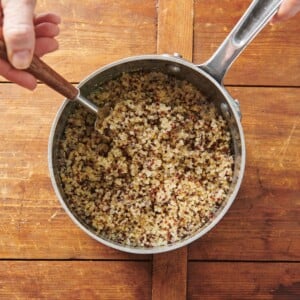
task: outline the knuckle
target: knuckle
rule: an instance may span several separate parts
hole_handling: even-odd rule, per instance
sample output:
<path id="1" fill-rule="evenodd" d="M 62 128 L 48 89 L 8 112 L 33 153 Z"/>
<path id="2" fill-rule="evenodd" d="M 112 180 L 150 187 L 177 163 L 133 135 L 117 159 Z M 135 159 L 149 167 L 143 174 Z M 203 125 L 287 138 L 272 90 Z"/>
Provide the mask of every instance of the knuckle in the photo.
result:
<path id="1" fill-rule="evenodd" d="M 6 40 L 9 43 L 18 43 L 18 44 L 28 40 L 32 38 L 33 31 L 32 26 L 24 24 L 20 24 L 22 25 L 17 25 L 7 28 L 4 29 L 4 32 Z"/>

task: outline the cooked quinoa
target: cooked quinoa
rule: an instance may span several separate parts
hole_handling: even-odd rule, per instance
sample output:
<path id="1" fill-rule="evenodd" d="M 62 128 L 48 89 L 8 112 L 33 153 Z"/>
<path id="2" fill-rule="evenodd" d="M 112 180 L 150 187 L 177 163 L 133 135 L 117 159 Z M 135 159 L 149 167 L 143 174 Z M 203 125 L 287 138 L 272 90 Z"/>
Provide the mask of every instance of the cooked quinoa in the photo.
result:
<path id="1" fill-rule="evenodd" d="M 226 199 L 232 181 L 234 160 L 231 148 L 231 136 L 227 123 L 208 100 L 190 83 L 159 72 L 136 72 L 124 74 L 118 78 L 105 83 L 92 92 L 89 98 L 101 107 L 113 102 L 110 114 L 104 118 L 99 117 L 98 131 L 94 129 L 95 117 L 80 106 L 76 106 L 68 118 L 59 147 L 59 173 L 67 202 L 70 208 L 81 221 L 93 229 L 100 237 L 125 245 L 137 247 L 151 247 L 171 244 L 192 235 L 208 222 Z"/>

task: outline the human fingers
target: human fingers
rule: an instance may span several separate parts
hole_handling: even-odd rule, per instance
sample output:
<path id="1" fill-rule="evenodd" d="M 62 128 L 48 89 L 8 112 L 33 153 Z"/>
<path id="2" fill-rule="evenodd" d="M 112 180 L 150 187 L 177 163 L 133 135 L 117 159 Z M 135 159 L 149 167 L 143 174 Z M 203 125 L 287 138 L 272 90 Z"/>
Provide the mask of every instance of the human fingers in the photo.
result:
<path id="1" fill-rule="evenodd" d="M 35 54 L 38 56 L 42 56 L 47 53 L 52 52 L 58 49 L 58 42 L 53 38 L 59 34 L 59 29 L 58 25 L 61 23 L 61 18 L 57 15 L 53 13 L 44 13 L 36 16 L 34 20 L 36 37 L 36 41 Z"/>
<path id="2" fill-rule="evenodd" d="M 11 64 L 7 62 L 0 59 L 0 75 L 4 77 L 8 80 L 14 82 L 19 85 L 28 89 L 32 90 L 36 88 L 36 79 L 30 74 L 25 71 L 15 69 Z M 55 39 L 47 37 L 43 37 L 41 38 L 37 38 L 36 43 L 36 47 L 35 54 L 38 56 L 42 56 L 47 53 L 54 51 L 58 48 L 58 43 Z"/>
<path id="3" fill-rule="evenodd" d="M 35 54 L 40 57 L 46 54 L 54 51 L 58 49 L 59 46 L 57 41 L 55 39 L 48 37 L 41 37 L 36 40 L 35 50 Z"/>
<path id="4" fill-rule="evenodd" d="M 6 61 L 0 60 L 0 75 L 4 77 L 8 80 L 16 83 L 21 86 L 31 90 L 35 89 L 37 84 L 36 79 L 30 74 L 24 71 L 15 69 L 8 63 Z"/>
<path id="5" fill-rule="evenodd" d="M 34 23 L 35 25 L 46 22 L 46 23 L 50 23 L 57 24 L 57 25 L 61 23 L 61 17 L 53 13 L 43 13 L 41 14 L 36 15 L 34 19 Z"/>
<path id="6" fill-rule="evenodd" d="M 30 64 L 33 55 L 35 43 L 35 37 L 33 21 L 33 14 L 35 6 L 36 0 L 2 0 L 3 14 L 4 15 L 3 22 L 3 35 L 6 45 L 9 60 L 15 68 L 20 69 L 26 69 Z"/>
<path id="7" fill-rule="evenodd" d="M 276 15 L 272 18 L 271 22 L 274 23 L 289 19 L 290 18 L 296 15 L 300 10 L 300 0 L 285 0 L 281 5 Z"/>
<path id="8" fill-rule="evenodd" d="M 35 34 L 36 38 L 43 37 L 54 37 L 58 35 L 59 33 L 59 28 L 57 24 L 49 23 L 45 23 L 47 22 L 43 23 L 42 23 L 35 25 Z"/>

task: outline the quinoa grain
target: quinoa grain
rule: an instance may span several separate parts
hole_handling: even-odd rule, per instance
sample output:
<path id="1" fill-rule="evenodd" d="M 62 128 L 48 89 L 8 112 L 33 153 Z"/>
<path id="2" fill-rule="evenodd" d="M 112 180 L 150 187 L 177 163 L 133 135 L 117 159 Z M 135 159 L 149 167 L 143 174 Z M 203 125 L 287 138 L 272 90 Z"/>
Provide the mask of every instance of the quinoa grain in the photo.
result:
<path id="1" fill-rule="evenodd" d="M 98 122 L 98 133 L 94 128 L 95 117 L 78 105 L 69 117 L 59 147 L 59 173 L 68 205 L 81 221 L 92 227 L 95 232 L 103 238 L 129 246 L 153 247 L 171 244 L 193 234 L 206 224 L 226 199 L 232 181 L 234 160 L 231 150 L 231 136 L 227 123 L 217 112 L 214 106 L 190 83 L 159 72 L 137 72 L 124 74 L 118 78 L 107 82 L 90 94 L 90 99 L 100 106 L 107 105 L 107 101 L 113 102 L 113 109 Z"/>

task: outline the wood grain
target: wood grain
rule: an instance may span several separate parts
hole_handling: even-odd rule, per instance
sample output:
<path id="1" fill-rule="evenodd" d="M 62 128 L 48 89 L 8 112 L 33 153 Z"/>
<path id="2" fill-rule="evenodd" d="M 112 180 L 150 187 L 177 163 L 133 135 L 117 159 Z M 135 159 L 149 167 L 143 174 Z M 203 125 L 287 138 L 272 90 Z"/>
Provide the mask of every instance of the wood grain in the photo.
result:
<path id="1" fill-rule="evenodd" d="M 221 223 L 210 233 L 190 247 L 190 259 L 299 259 L 300 248 L 299 239 L 300 234 L 299 230 L 299 169 L 299 117 L 300 93 L 298 89 L 269 88 L 231 88 L 230 92 L 240 99 L 243 115 L 243 123 L 247 145 L 247 167 L 241 191 L 232 208 Z M 0 89 L 0 170 L 1 219 L 0 232 L 1 238 L 0 257 L 5 258 L 71 258 L 132 257 L 103 246 L 87 237 L 70 221 L 61 208 L 53 192 L 49 177 L 47 162 L 47 144 L 51 124 L 62 100 L 59 96 L 42 85 L 33 94 L 13 85 L 1 84 Z"/>
<path id="2" fill-rule="evenodd" d="M 71 100 L 74 100 L 78 94 L 78 90 L 70 83 L 36 55 L 34 54 L 30 65 L 25 71 L 30 74 L 34 76 L 37 80 L 39 80 L 47 85 L 65 97 Z M 4 42 L 0 39 L 0 59 L 1 59 L 9 63 Z"/>
<path id="3" fill-rule="evenodd" d="M 0 215 L 0 258 L 20 258 L 24 259 L 51 258 L 67 259 L 68 258 L 145 259 L 150 257 L 131 255 L 113 250 L 91 239 L 78 228 L 63 211 L 55 195 L 50 181 L 47 160 L 48 139 L 52 122 L 62 102 L 62 97 L 43 85 L 39 85 L 35 92 L 30 92 L 11 84 L 0 84 Z"/>
<path id="4" fill-rule="evenodd" d="M 185 1 L 160 0 L 158 3 L 158 29 L 157 50 L 158 54 L 166 53 L 171 54 L 175 53 L 179 53 L 185 58 L 189 60 L 193 59 L 192 58 L 193 44 L 193 33 L 194 1 L 191 0 Z"/>
<path id="5" fill-rule="evenodd" d="M 189 262 L 188 287 L 188 299 L 191 300 L 222 300 L 226 299 L 235 300 L 287 300 L 298 300 L 300 296 L 300 272 L 299 263 L 248 263 L 224 262 L 220 263 L 214 262 L 209 263 L 205 262 Z"/>
<path id="6" fill-rule="evenodd" d="M 300 14 L 294 18 L 288 21 L 277 24 L 273 26 L 268 25 L 255 39 L 241 55 L 233 65 L 231 69 L 225 78 L 225 84 L 236 85 L 277 86 L 300 86 L 300 46 L 300 37 L 299 33 L 300 29 Z M 194 52 L 194 62 L 198 63 L 202 63 L 210 57 L 228 34 L 244 12 L 251 1 L 240 0 L 234 1 L 226 0 L 222 1 L 214 0 L 208 1 L 195 0 Z"/>
<path id="7" fill-rule="evenodd" d="M 91 239 L 73 224 L 61 207 L 52 189 L 47 164 L 47 145 L 51 124 L 63 99 L 44 85 L 39 85 L 35 92 L 29 92 L 11 83 L 0 83 L 0 299 L 9 299 L 204 299 L 298 300 L 300 296 L 300 223 L 299 219 L 300 211 L 300 72 L 300 23 L 298 15 L 292 20 L 265 28 L 235 63 L 225 79 L 233 96 L 240 100 L 247 148 L 247 165 L 242 187 L 234 204 L 221 222 L 209 233 L 188 247 L 164 254 L 152 256 L 131 255 L 111 249 Z M 200 0 L 176 1 L 167 0 L 127 1 L 89 0 L 82 2 L 71 0 L 51 1 L 37 1 L 37 12 L 53 11 L 62 16 L 61 33 L 59 37 L 60 50 L 46 56 L 44 60 L 71 82 L 77 82 L 101 66 L 127 56 L 143 54 L 180 52 L 186 59 L 199 63 L 210 57 L 242 14 L 251 1 L 204 1 Z"/>
<path id="8" fill-rule="evenodd" d="M 152 287 L 152 299 L 166 300 L 173 299 L 186 299 L 187 272 L 187 247 L 184 247 L 177 250 L 169 252 L 162 254 L 157 254 L 153 256 L 153 264 Z"/>
<path id="9" fill-rule="evenodd" d="M 158 3 L 158 21 L 157 44 L 157 53 L 171 53 L 178 52 L 186 59 L 191 60 L 193 47 L 193 0 L 183 1 L 160 0 Z M 152 300 L 175 299 L 186 299 L 187 257 L 187 247 L 168 253 L 156 254 L 153 258 L 152 293 Z"/>
<path id="10" fill-rule="evenodd" d="M 241 189 L 235 202 L 225 217 L 210 233 L 191 245 L 189 259 L 246 260 L 281 260 L 300 261 L 300 204 L 299 200 L 300 186 L 300 90 L 291 88 L 231 88 L 230 92 L 240 99 L 243 116 L 242 122 L 245 133 L 247 155 L 245 175 Z"/>
<path id="11" fill-rule="evenodd" d="M 151 264 L 147 262 L 124 262 L 86 261 L 0 261 L 0 298 L 4 300 L 13 299 L 70 299 L 74 300 L 85 299 L 105 299 L 109 300 L 118 299 L 151 299 Z"/>
<path id="12" fill-rule="evenodd" d="M 152 54 L 156 52 L 156 0 L 141 1 L 133 0 L 124 1 L 94 0 L 79 1 L 73 0 L 67 0 L 53 1 L 46 0 L 42 1 L 37 1 L 36 13 L 52 11 L 60 15 L 62 19 L 60 27 L 60 34 L 58 38 L 59 44 L 59 50 L 51 54 L 45 55 L 45 61 L 67 79 L 72 82 L 79 82 L 85 77 L 99 68 L 107 64 L 119 59 L 130 56 L 144 54 Z"/>
<path id="13" fill-rule="evenodd" d="M 298 89 L 268 88 L 231 88 L 230 92 L 240 99 L 243 115 L 243 123 L 247 145 L 247 166 L 242 188 L 232 208 L 221 223 L 210 233 L 190 247 L 190 259 L 260 259 L 299 260 L 300 247 L 299 240 L 300 233 L 299 220 L 299 174 L 300 170 L 299 161 L 299 104 L 300 93 Z M 72 223 L 60 207 L 51 187 L 47 164 L 47 142 L 52 121 L 61 103 L 62 99 L 46 87 L 40 86 L 33 94 L 13 85 L 1 84 L 0 89 L 0 191 L 1 198 L 0 253 L 2 258 L 113 258 L 128 258 L 132 256 L 115 251 L 91 240 Z"/>

